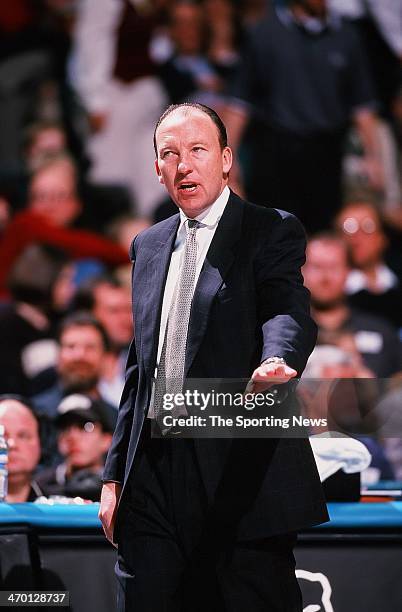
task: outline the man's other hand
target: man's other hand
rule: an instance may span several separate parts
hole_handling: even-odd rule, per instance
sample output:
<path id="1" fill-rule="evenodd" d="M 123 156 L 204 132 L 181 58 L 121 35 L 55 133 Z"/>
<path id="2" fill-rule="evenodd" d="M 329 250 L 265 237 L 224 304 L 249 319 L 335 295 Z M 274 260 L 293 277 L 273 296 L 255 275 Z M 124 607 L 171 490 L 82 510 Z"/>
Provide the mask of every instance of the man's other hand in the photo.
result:
<path id="1" fill-rule="evenodd" d="M 121 484 L 113 482 L 105 482 L 102 488 L 100 506 L 98 516 L 102 524 L 103 529 L 107 539 L 115 546 L 117 545 L 113 540 L 113 532 L 115 523 L 117 508 L 121 492 Z"/>

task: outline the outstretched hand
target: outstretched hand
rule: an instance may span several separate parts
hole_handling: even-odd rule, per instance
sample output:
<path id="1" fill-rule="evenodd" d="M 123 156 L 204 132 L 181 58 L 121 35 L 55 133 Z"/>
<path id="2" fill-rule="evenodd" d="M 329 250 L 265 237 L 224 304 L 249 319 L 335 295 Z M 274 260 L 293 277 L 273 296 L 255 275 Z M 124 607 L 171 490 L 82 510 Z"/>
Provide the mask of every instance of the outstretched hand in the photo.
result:
<path id="1" fill-rule="evenodd" d="M 275 363 L 269 363 L 265 364 L 262 364 L 254 371 L 246 389 L 246 393 L 259 393 L 267 390 L 274 385 L 286 383 L 291 379 L 297 376 L 297 371 L 285 364 Z"/>

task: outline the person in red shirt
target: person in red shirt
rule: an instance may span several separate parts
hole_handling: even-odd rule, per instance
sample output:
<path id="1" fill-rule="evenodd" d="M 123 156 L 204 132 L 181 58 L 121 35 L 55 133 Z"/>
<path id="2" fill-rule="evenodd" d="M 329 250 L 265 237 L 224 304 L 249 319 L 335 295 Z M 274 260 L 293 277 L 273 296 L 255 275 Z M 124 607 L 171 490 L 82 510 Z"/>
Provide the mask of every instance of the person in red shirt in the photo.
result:
<path id="1" fill-rule="evenodd" d="M 9 223 L 0 242 L 0 297 L 8 297 L 7 282 L 9 272 L 13 264 L 26 247 L 34 243 L 53 245 L 63 250 L 74 259 L 95 258 L 112 267 L 128 264 L 127 252 L 121 246 L 93 232 L 70 227 L 81 213 L 82 205 L 78 195 L 76 171 L 72 161 L 66 154 L 60 154 L 46 160 L 33 174 L 30 182 L 27 206 L 23 211 L 16 214 Z"/>

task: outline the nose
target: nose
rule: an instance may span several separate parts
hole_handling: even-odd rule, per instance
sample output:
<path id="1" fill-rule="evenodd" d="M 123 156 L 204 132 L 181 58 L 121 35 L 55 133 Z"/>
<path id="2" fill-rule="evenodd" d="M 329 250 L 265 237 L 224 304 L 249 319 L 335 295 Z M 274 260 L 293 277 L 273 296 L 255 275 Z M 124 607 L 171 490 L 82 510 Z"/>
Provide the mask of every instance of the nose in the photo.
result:
<path id="1" fill-rule="evenodd" d="M 78 344 L 74 346 L 72 351 L 71 352 L 73 358 L 79 360 L 84 358 L 86 354 L 86 347 Z"/>
<path id="2" fill-rule="evenodd" d="M 190 173 L 192 169 L 190 158 L 188 154 L 183 152 L 180 156 L 180 158 L 178 166 L 178 172 L 181 174 L 186 175 Z"/>

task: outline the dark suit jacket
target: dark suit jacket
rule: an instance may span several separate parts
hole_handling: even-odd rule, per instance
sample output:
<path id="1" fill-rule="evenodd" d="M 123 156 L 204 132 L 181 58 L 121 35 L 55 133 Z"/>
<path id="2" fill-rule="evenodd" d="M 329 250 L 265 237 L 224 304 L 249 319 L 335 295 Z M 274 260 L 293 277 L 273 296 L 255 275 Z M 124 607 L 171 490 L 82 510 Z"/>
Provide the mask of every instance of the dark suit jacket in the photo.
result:
<path id="1" fill-rule="evenodd" d="M 283 211 L 261 207 L 245 202 L 232 193 L 220 221 L 205 260 L 194 294 L 190 318 L 184 374 L 190 378 L 249 378 L 254 369 L 268 356 L 281 356 L 301 375 L 316 339 L 316 328 L 309 315 L 309 294 L 303 283 L 300 267 L 304 263 L 305 235 L 302 226 L 294 216 Z M 263 537 L 310 526 L 328 520 L 315 463 L 308 440 L 279 438 L 242 440 L 195 439 L 195 447 L 213 516 L 219 521 L 231 522 L 239 538 Z M 176 215 L 146 230 L 136 237 L 131 248 L 131 258 L 133 262 L 133 312 L 135 324 L 135 342 L 131 345 L 127 366 L 127 378 L 121 401 L 117 424 L 104 472 L 104 479 L 124 483 L 117 522 L 123 513 L 125 485 L 129 477 L 150 399 L 151 381 L 154 374 L 164 288 L 180 216 Z"/>

